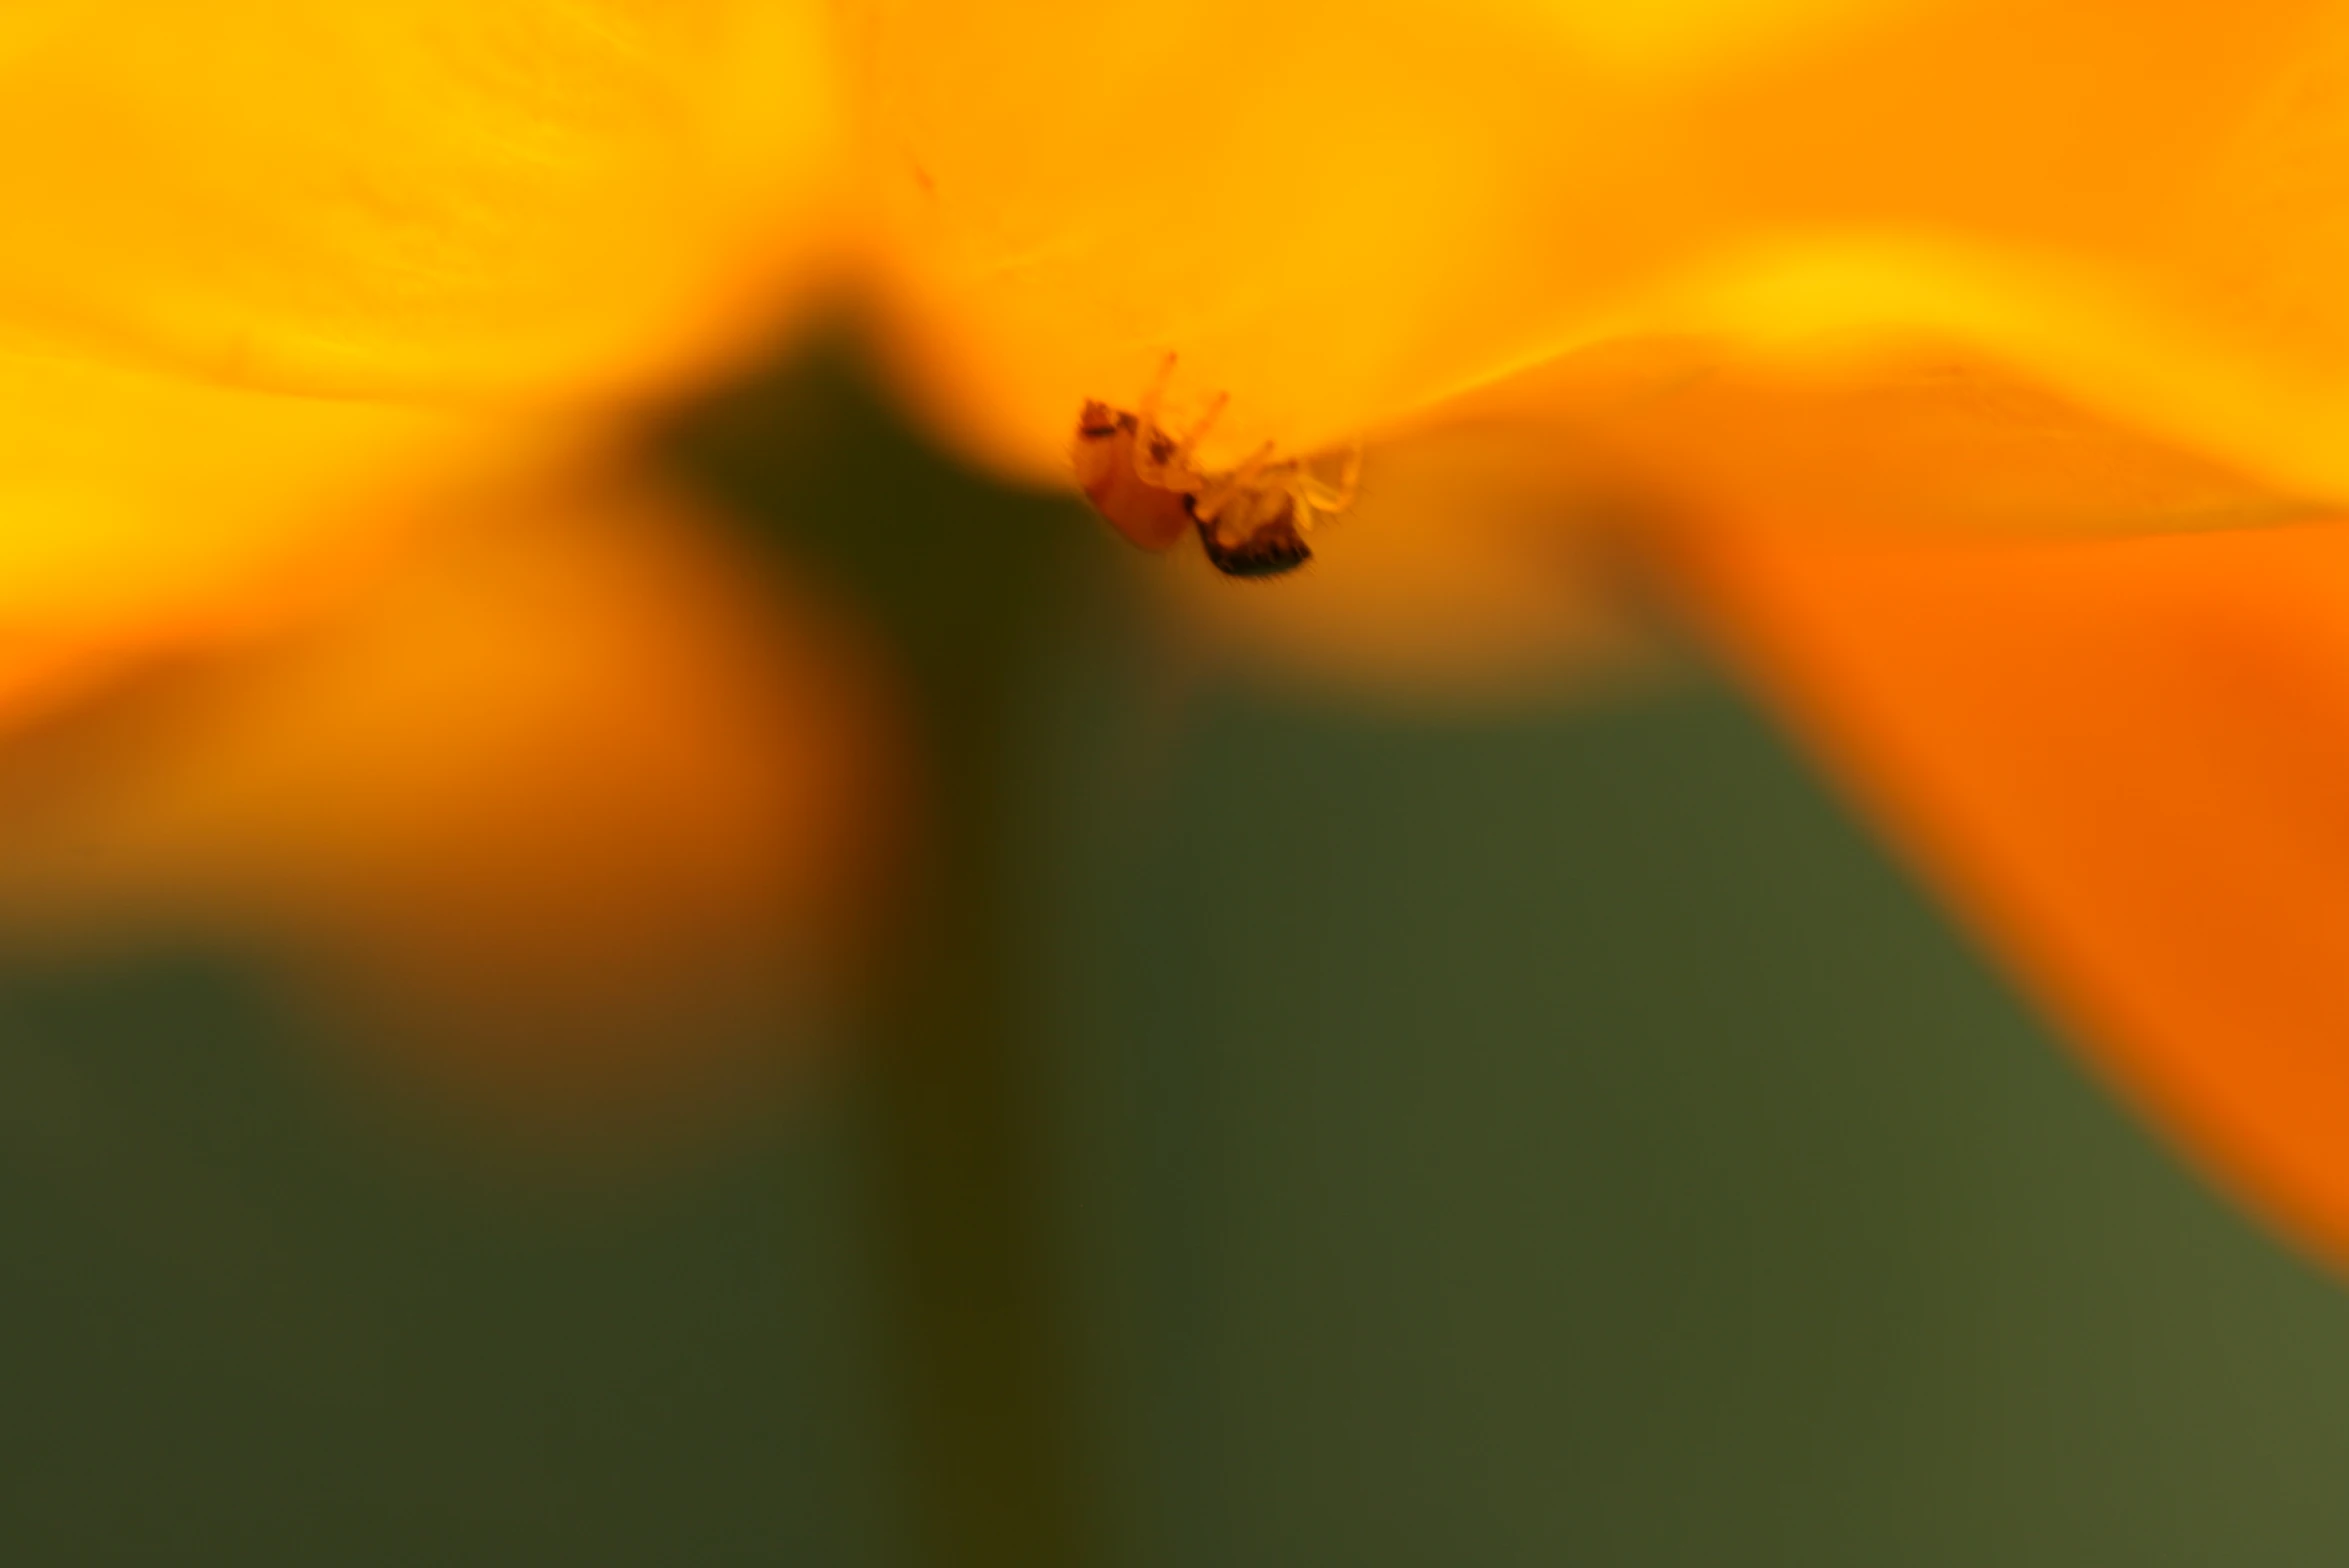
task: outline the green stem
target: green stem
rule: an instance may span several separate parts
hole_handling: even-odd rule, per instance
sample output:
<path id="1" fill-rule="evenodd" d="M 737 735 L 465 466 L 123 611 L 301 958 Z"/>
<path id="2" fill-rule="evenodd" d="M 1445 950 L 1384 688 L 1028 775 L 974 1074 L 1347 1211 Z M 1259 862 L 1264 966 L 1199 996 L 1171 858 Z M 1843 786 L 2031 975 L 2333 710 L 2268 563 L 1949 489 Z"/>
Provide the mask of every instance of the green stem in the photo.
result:
<path id="1" fill-rule="evenodd" d="M 1035 1117 L 1039 1112 L 1007 971 L 999 877 L 983 823 L 948 830 L 965 840 L 946 849 L 936 903 L 889 1000 L 872 1117 L 880 1190 L 896 1262 L 896 1297 L 929 1542 L 939 1561 L 966 1568 L 1072 1568 L 1086 1558 L 1080 1546 L 1069 1379 L 1052 1280 Z"/>
<path id="2" fill-rule="evenodd" d="M 1105 544 L 1069 500 L 1017 495 L 981 484 L 915 444 L 860 384 L 850 356 L 834 345 L 692 412 L 663 442 L 670 456 L 785 545 L 796 568 L 821 571 L 886 634 L 918 713 L 931 764 L 930 867 L 923 898 L 876 1001 L 870 1126 L 884 1238 L 930 1559 L 954 1568 L 1074 1568 L 1083 1560 L 1072 1392 L 1052 1282 L 1035 1096 L 1010 966 L 1003 852 L 1006 724 L 1066 601 L 1072 557 Z"/>

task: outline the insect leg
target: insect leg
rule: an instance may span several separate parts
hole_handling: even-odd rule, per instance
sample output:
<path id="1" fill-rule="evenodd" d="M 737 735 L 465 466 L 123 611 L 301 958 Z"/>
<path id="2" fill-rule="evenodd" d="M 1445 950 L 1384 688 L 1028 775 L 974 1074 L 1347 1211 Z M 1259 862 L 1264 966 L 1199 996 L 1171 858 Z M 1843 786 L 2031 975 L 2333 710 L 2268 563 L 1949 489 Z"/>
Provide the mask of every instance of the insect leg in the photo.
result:
<path id="1" fill-rule="evenodd" d="M 1349 447 L 1341 477 L 1335 487 L 1323 485 L 1307 471 L 1302 473 L 1301 478 L 1316 508 L 1323 512 L 1333 514 L 1344 511 L 1352 504 L 1357 494 L 1362 460 L 1362 445 L 1357 441 Z"/>
<path id="2" fill-rule="evenodd" d="M 1193 515 L 1200 521 L 1212 523 L 1225 505 L 1252 486 L 1271 458 L 1275 443 L 1268 441 L 1223 478 L 1210 481 L 1196 493 L 1192 508 Z"/>
<path id="3" fill-rule="evenodd" d="M 1218 392 L 1206 411 L 1184 434 L 1165 465 L 1180 472 L 1190 472 L 1192 456 L 1197 444 L 1215 423 L 1229 402 L 1228 393 Z"/>
<path id="4" fill-rule="evenodd" d="M 1320 503 L 1319 487 L 1315 485 L 1308 474 L 1300 467 L 1288 480 L 1285 489 L 1290 506 L 1293 527 L 1298 533 L 1310 532 L 1323 508 Z"/>
<path id="5" fill-rule="evenodd" d="M 1157 450 L 1160 438 L 1158 416 L 1176 364 L 1176 353 L 1168 351 L 1141 398 L 1136 415 L 1137 431 L 1133 446 L 1133 459 L 1136 474 L 1145 484 L 1169 489 L 1170 465 L 1161 459 Z"/>

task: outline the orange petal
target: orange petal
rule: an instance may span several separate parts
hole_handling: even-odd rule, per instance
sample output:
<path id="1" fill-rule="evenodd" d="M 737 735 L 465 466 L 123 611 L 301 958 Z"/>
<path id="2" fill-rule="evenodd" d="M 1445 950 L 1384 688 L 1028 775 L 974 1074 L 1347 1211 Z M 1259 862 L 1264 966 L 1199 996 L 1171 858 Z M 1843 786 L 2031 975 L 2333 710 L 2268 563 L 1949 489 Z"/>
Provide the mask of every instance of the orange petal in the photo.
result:
<path id="1" fill-rule="evenodd" d="M 900 350 L 934 410 L 975 451 L 1039 478 L 1059 475 L 1069 421 L 1085 396 L 1129 406 L 1163 349 L 1183 354 L 1179 393 L 1233 395 L 1213 446 L 1237 454 L 1270 437 L 1298 451 L 1397 423 L 1465 388 L 1596 345 L 1667 336 L 1702 345 L 1712 365 L 1842 369 L 1915 344 L 2050 393 L 2161 445 L 2205 452 L 2278 491 L 2349 495 L 2349 298 L 2333 285 L 2349 256 L 2349 21 L 2316 0 L 2264 0 L 2223 11 L 2182 0 L 1678 0 L 1652 9 L 1582 0 L 1500 0 L 1446 7 L 1220 0 L 1179 8 L 1026 0 L 978 9 L 913 0 L 866 12 L 852 51 L 884 256 L 912 321 Z"/>
<path id="2" fill-rule="evenodd" d="M 772 1059 L 778 1041 L 806 1040 L 857 962 L 902 813 L 890 687 L 856 628 L 817 598 L 725 548 L 697 508 L 646 481 L 575 480 L 443 499 L 429 550 L 360 589 L 336 612 L 266 646 L 173 670 L 11 743 L 0 764 L 0 929 L 19 951 L 147 938 L 234 944 L 289 968 L 413 1074 L 532 1117 L 659 1107 Z"/>
<path id="3" fill-rule="evenodd" d="M 237 389 L 80 361 L 0 355 L 0 657 L 0 731 L 109 670 L 157 650 L 245 635 L 367 570 L 416 522 L 418 490 L 460 474 L 534 465 L 594 439 L 596 432 L 562 423 L 472 420 L 391 405 L 320 400 Z"/>
<path id="4" fill-rule="evenodd" d="M 1764 525 L 1695 535 L 1690 556 L 1711 609 L 1766 691 L 1784 703 L 1964 908 L 2122 1083 L 2234 1182 L 2306 1238 L 2349 1261 L 2349 747 L 2349 529 L 2330 526 L 2091 543 L 1965 546 Z"/>
<path id="5" fill-rule="evenodd" d="M 219 380 L 307 392 L 562 394 L 673 371 L 759 332 L 825 235 L 819 209 L 831 170 L 833 99 L 822 5 L 809 0 L 236 0 L 194 7 L 163 0 L 31 0 L 0 20 L 0 208 L 11 216 L 0 268 L 0 342 L 174 367 Z"/>

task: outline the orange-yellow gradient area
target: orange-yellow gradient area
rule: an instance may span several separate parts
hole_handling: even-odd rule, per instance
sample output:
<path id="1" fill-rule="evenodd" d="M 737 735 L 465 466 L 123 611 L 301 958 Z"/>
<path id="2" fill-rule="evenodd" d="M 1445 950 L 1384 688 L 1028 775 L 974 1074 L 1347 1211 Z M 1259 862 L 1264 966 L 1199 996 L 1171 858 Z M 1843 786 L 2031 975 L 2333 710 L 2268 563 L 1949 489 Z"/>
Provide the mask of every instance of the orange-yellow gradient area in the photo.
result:
<path id="1" fill-rule="evenodd" d="M 1934 544 L 1774 521 L 1695 533 L 1690 560 L 1706 600 L 1761 683 L 1855 780 L 1999 950 L 2065 1014 L 2111 1074 L 2304 1239 L 2349 1257 L 2349 749 L 2349 531 L 2340 525 L 2035 545 Z"/>
<path id="2" fill-rule="evenodd" d="M 1312 565 L 1274 584 L 1238 585 L 1217 574 L 1195 548 L 1133 561 L 1156 589 L 1180 648 L 1243 679 L 1270 680 L 1356 703 L 1424 711 L 1591 696 L 1652 679 L 1670 667 L 1637 583 L 1637 547 L 1570 454 L 1521 426 L 1465 419 L 1378 445 L 1365 455 L 1367 482 L 1355 507 L 1312 533 Z"/>
<path id="3" fill-rule="evenodd" d="M 376 568 L 417 520 L 399 499 L 459 473 L 505 470 L 588 440 L 588 432 L 557 425 L 459 419 L 429 410 L 260 392 L 88 361 L 0 353 L 0 687 L 0 735 L 121 664 L 161 651 L 233 640 Z"/>
<path id="4" fill-rule="evenodd" d="M 86 355 L 278 390 L 371 395 L 581 397 L 660 376 L 755 342 L 823 241 L 822 212 L 834 154 L 835 79 L 821 0 L 167 0 L 15 0 L 0 18 L 0 208 L 11 215 L 0 263 L 0 345 Z"/>
<path id="5" fill-rule="evenodd" d="M 0 941 L 20 951 L 71 952 L 142 940 L 259 954 L 413 1081 L 538 1122 L 644 1114 L 785 1066 L 777 1051 L 820 1038 L 873 934 L 905 816 L 898 721 L 890 678 L 858 627 L 819 594 L 725 544 L 701 510 L 648 480 L 593 473 L 441 496 L 412 551 L 296 628 L 205 662 L 168 665 L 9 741 L 0 756 Z"/>
<path id="6" fill-rule="evenodd" d="M 855 10 L 847 54 L 886 268 L 910 314 L 904 354 L 923 395 L 965 445 L 1014 470 L 1055 476 L 1080 398 L 1130 404 L 1165 349 L 1183 354 L 1178 391 L 1232 393 L 1211 460 L 1273 438 L 1298 451 L 1408 424 L 1443 399 L 1559 357 L 1626 340 L 1679 338 L 1731 369 L 1852 369 L 1881 347 L 1924 343 L 1958 364 L 1983 364 L 2162 444 L 2202 452 L 2282 493 L 2349 492 L 2349 297 L 2334 286 L 2349 257 L 2349 18 L 2322 0 L 2262 0 L 2223 9 L 2197 0 L 1676 0 L 1632 26 L 1596 0 L 1461 5 L 1017 0 L 984 8 L 878 0 Z"/>

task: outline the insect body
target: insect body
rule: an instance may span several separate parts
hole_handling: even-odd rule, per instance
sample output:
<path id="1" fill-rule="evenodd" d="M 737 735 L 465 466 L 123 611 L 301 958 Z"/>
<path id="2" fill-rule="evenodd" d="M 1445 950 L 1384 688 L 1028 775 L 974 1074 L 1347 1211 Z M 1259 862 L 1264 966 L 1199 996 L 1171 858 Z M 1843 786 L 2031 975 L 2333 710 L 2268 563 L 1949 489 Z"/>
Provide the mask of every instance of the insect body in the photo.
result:
<path id="1" fill-rule="evenodd" d="M 1194 529 L 1211 564 L 1230 577 L 1259 578 L 1286 574 L 1312 557 L 1304 537 L 1318 515 L 1335 514 L 1351 504 L 1359 478 L 1360 446 L 1348 450 L 1342 478 L 1334 487 L 1321 481 L 1306 458 L 1275 459 L 1270 442 L 1227 473 L 1208 472 L 1196 461 L 1196 447 L 1224 409 L 1222 395 L 1178 438 L 1159 425 L 1158 412 L 1176 359 L 1168 354 L 1135 413 L 1088 400 L 1080 414 L 1071 455 L 1078 481 L 1095 509 L 1135 545 L 1163 551 Z"/>
<path id="2" fill-rule="evenodd" d="M 1169 548 L 1192 530 L 1191 496 L 1185 489 L 1144 478 L 1144 459 L 1137 450 L 1144 438 L 1136 415 L 1090 400 L 1081 413 L 1071 458 L 1080 484 L 1093 507 L 1135 545 L 1153 552 Z M 1155 449 L 1147 460 L 1154 472 L 1164 473 L 1176 445 L 1154 430 L 1150 438 Z"/>

